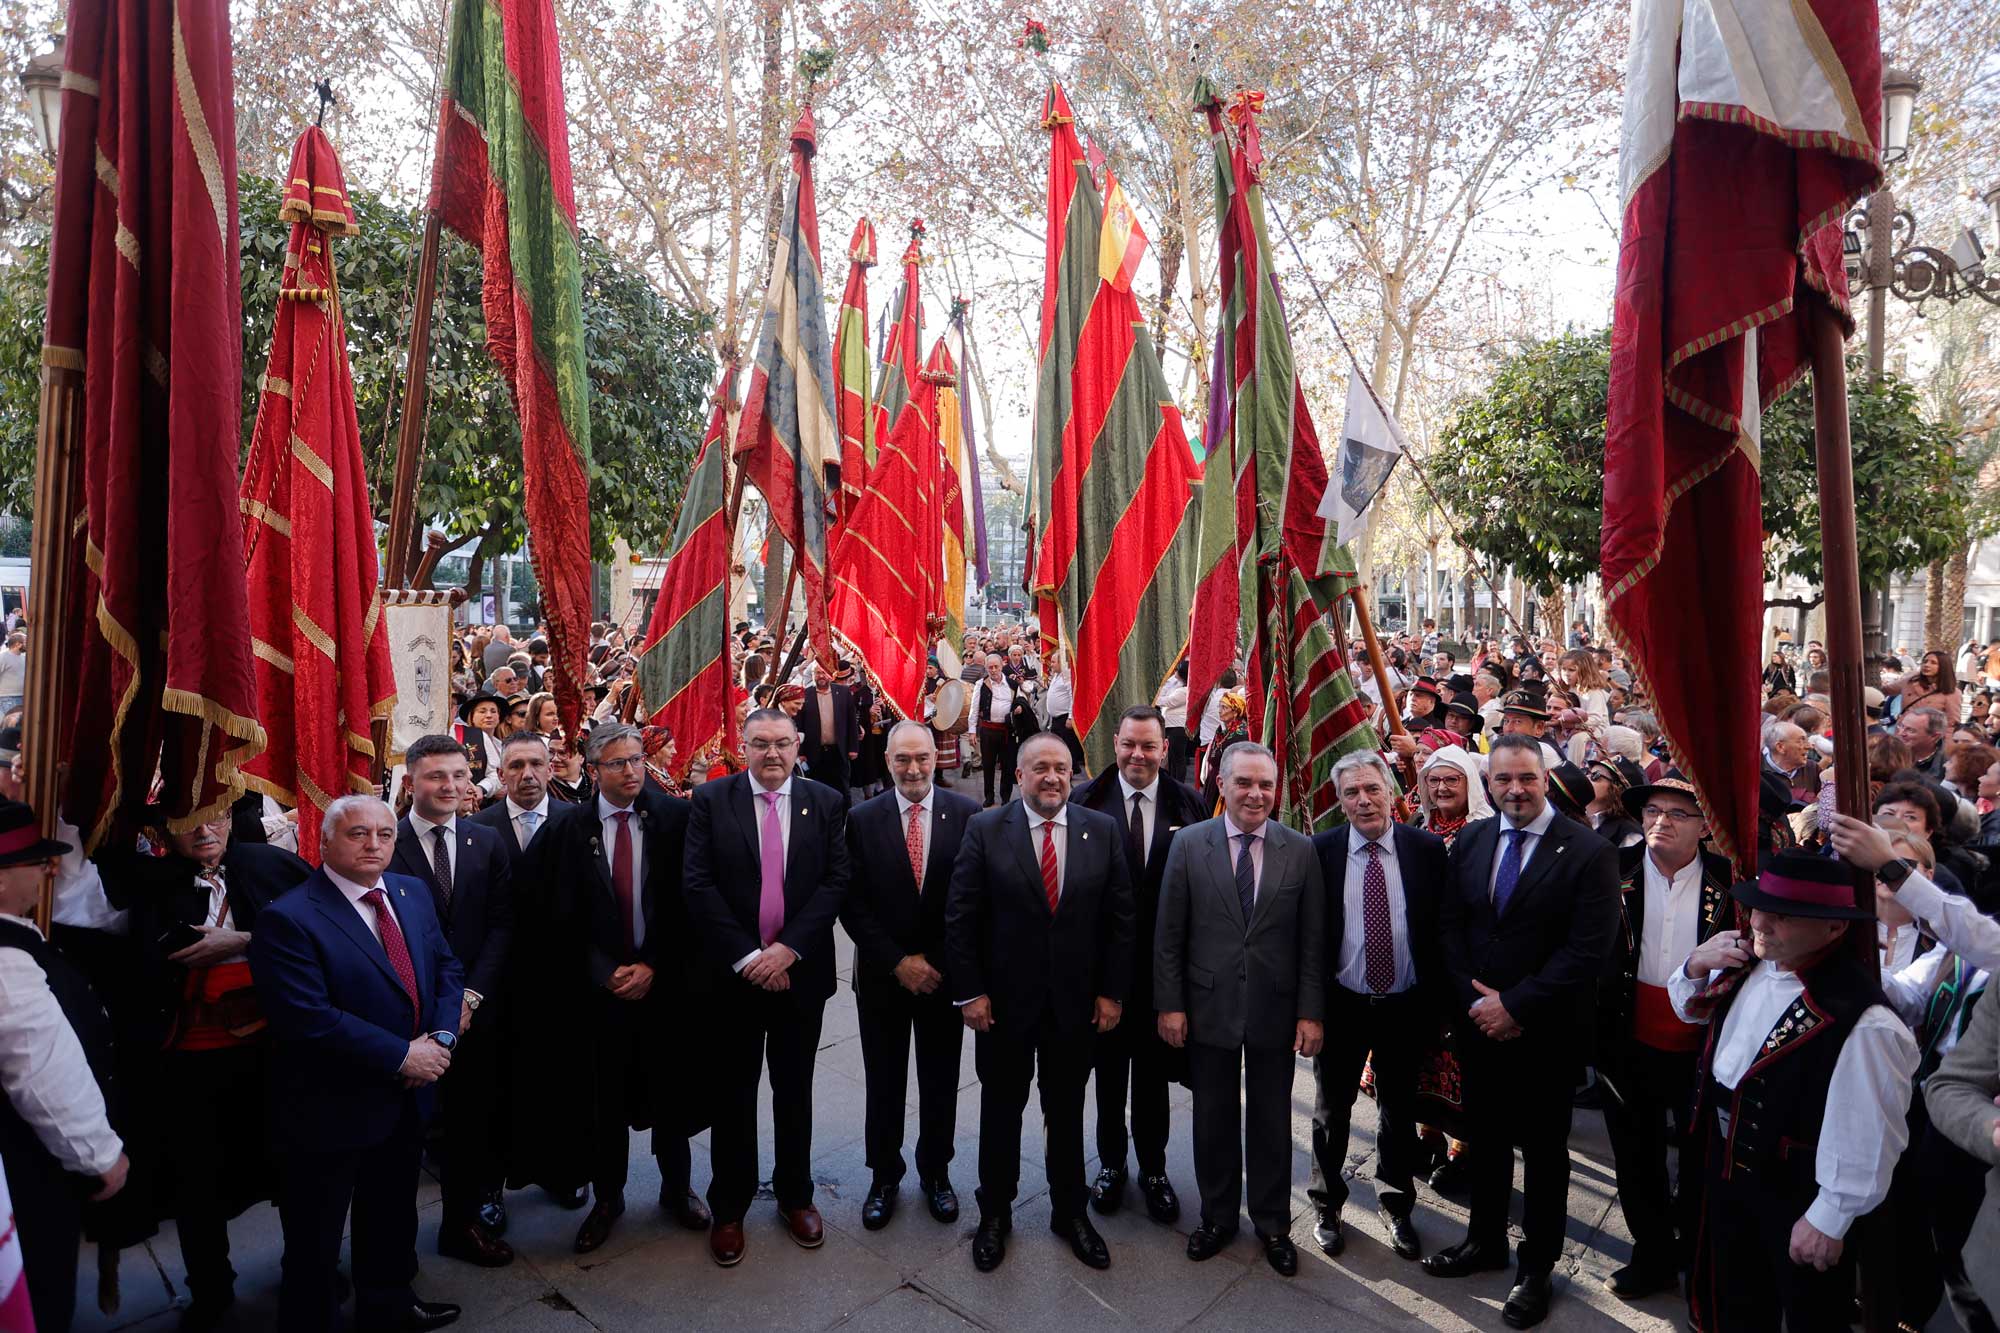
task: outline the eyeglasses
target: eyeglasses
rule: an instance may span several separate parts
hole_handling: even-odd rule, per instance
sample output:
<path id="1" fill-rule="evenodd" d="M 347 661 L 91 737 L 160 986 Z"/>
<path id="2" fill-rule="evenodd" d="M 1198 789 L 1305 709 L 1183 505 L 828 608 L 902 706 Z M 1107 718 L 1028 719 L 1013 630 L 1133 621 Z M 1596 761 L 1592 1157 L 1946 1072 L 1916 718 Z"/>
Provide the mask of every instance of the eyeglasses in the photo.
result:
<path id="1" fill-rule="evenodd" d="M 776 739 L 759 739 L 746 740 L 745 749 L 754 753 L 772 753 L 791 748 L 798 743 L 796 738 Z"/>
<path id="2" fill-rule="evenodd" d="M 1649 804 L 1642 808 L 1642 822 L 1652 823 L 1664 818 L 1677 825 L 1685 825 L 1700 818 L 1700 813 L 1678 809 L 1672 809 Z"/>
<path id="3" fill-rule="evenodd" d="M 601 760 L 593 761 L 593 766 L 600 770 L 613 773 L 627 771 L 636 768 L 644 763 L 643 755 L 611 760 Z"/>

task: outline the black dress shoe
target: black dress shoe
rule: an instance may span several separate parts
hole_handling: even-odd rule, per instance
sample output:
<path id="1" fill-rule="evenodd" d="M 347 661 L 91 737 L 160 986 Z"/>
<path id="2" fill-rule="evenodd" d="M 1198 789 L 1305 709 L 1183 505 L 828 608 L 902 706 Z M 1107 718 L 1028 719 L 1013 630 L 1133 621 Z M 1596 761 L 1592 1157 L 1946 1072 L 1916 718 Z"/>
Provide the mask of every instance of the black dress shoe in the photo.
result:
<path id="1" fill-rule="evenodd" d="M 1101 1214 L 1110 1215 L 1116 1213 L 1122 1205 L 1127 1173 L 1121 1168 L 1104 1168 L 1099 1173 L 1090 1189 L 1092 1206 Z"/>
<path id="2" fill-rule="evenodd" d="M 1509 1248 L 1504 1242 L 1492 1243 L 1469 1239 L 1449 1247 L 1421 1260 L 1424 1271 L 1434 1277 L 1454 1278 L 1484 1271 L 1497 1271 L 1509 1266 Z"/>
<path id="3" fill-rule="evenodd" d="M 1457 1158 L 1448 1158 L 1429 1175 L 1428 1182 L 1433 1191 L 1441 1195 L 1457 1197 L 1467 1194 L 1470 1187 L 1468 1170 L 1462 1155 Z"/>
<path id="4" fill-rule="evenodd" d="M 713 1219 L 710 1211 L 697 1194 L 684 1187 L 663 1187 L 659 1201 L 661 1210 L 685 1230 L 705 1232 L 710 1229 Z"/>
<path id="5" fill-rule="evenodd" d="M 1177 1221 L 1180 1215 L 1180 1203 L 1168 1177 L 1160 1175 L 1141 1178 L 1141 1186 L 1149 1216 L 1158 1223 L 1170 1225 Z"/>
<path id="6" fill-rule="evenodd" d="M 932 1217 L 940 1223 L 949 1224 L 957 1220 L 960 1210 L 958 1197 L 948 1179 L 939 1180 L 924 1187 L 928 1209 Z"/>
<path id="7" fill-rule="evenodd" d="M 976 1231 L 972 1249 L 972 1258 L 978 1271 L 990 1272 L 997 1268 L 1005 1257 L 1005 1240 L 1011 1229 L 1011 1220 L 1005 1217 L 990 1216 L 982 1218 Z"/>
<path id="8" fill-rule="evenodd" d="M 1211 1227 L 1204 1224 L 1196 1227 L 1189 1235 L 1186 1252 L 1189 1259 L 1198 1262 L 1211 1258 L 1222 1251 L 1233 1238 L 1234 1233 L 1218 1227 Z"/>
<path id="9" fill-rule="evenodd" d="M 514 1251 L 506 1242 L 492 1235 L 474 1221 L 441 1227 L 436 1248 L 441 1256 L 460 1260 L 480 1267 L 491 1268 L 505 1267 L 514 1261 Z"/>
<path id="10" fill-rule="evenodd" d="M 1079 1214 L 1065 1221 L 1052 1221 L 1050 1229 L 1068 1241 L 1075 1256 L 1086 1265 L 1095 1269 L 1107 1269 L 1111 1263 L 1107 1245 L 1085 1215 Z"/>
<path id="11" fill-rule="evenodd" d="M 1260 1236 L 1266 1258 L 1273 1270 L 1282 1276 L 1289 1277 L 1295 1276 L 1298 1269 L 1298 1255 L 1293 1242 L 1285 1235 Z"/>
<path id="12" fill-rule="evenodd" d="M 545 1188 L 545 1193 L 560 1207 L 566 1210 L 573 1210 L 581 1207 L 590 1200 L 588 1186 L 578 1186 L 572 1189 Z"/>
<path id="13" fill-rule="evenodd" d="M 1679 1282 L 1679 1274 L 1671 1269 L 1658 1269 L 1652 1266 L 1633 1263 L 1615 1270 L 1609 1277 L 1606 1285 L 1612 1293 L 1626 1300 L 1635 1300 L 1676 1287 Z"/>
<path id="14" fill-rule="evenodd" d="M 507 1228 L 509 1219 L 501 1191 L 496 1189 L 486 1194 L 476 1214 L 479 1224 L 492 1236 L 496 1238 L 503 1236 Z"/>
<path id="15" fill-rule="evenodd" d="M 1391 1251 L 1400 1258 L 1407 1260 L 1419 1259 L 1421 1252 L 1421 1242 L 1411 1217 L 1407 1214 L 1400 1214 L 1383 1207 L 1379 1213 L 1387 1229 Z"/>
<path id="16" fill-rule="evenodd" d="M 1338 1256 L 1344 1251 L 1344 1233 L 1341 1226 L 1338 1209 L 1329 1211 L 1321 1211 L 1313 1230 L 1313 1240 L 1328 1257 Z"/>
<path id="17" fill-rule="evenodd" d="M 593 1206 L 576 1234 L 573 1247 L 576 1253 L 587 1253 L 595 1251 L 605 1242 L 614 1223 L 625 1212 L 622 1198 L 612 1203 L 600 1198 Z"/>
<path id="18" fill-rule="evenodd" d="M 367 1312 L 357 1311 L 355 1322 L 356 1333 L 418 1333 L 444 1327 L 456 1321 L 462 1312 L 458 1305 L 438 1302 L 428 1302 L 412 1299 L 408 1305 Z"/>
<path id="19" fill-rule="evenodd" d="M 179 1333 L 210 1333 L 221 1325 L 236 1302 L 232 1291 L 220 1294 L 197 1294 L 182 1315 L 178 1325 Z"/>
<path id="20" fill-rule="evenodd" d="M 885 1185 L 877 1184 L 872 1186 L 865 1198 L 861 1216 L 864 1227 L 869 1230 L 880 1230 L 887 1226 L 894 1213 L 899 1187 L 893 1184 Z"/>
<path id="21" fill-rule="evenodd" d="M 1551 1279 L 1548 1273 L 1522 1274 L 1516 1285 L 1511 1289 L 1502 1309 L 1502 1320 L 1508 1327 L 1523 1329 L 1535 1326 L 1547 1318 L 1552 1292 Z"/>

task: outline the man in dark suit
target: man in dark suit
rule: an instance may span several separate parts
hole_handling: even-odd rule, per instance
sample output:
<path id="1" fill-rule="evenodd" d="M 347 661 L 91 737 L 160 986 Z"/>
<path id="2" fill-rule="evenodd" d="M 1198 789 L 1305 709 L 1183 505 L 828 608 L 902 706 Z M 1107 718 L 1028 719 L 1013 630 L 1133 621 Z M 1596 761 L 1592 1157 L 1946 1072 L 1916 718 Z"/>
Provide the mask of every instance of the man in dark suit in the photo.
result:
<path id="1" fill-rule="evenodd" d="M 409 1284 L 417 1272 L 415 1191 L 432 1087 L 449 1069 L 463 1003 L 463 973 L 445 938 L 425 883 L 386 871 L 395 849 L 396 823 L 390 807 L 371 796 L 343 796 L 330 803 L 323 821 L 323 868 L 262 911 L 248 952 L 257 991 L 272 1031 L 270 1119 L 281 1175 L 279 1206 L 285 1246 L 277 1328 L 327 1331 L 336 1313 L 335 1270 L 350 1204 L 357 1326 L 386 1329 L 433 1329 L 456 1320 L 458 1306 L 417 1300 Z"/>
<path id="2" fill-rule="evenodd" d="M 498 834 L 510 868 L 517 866 L 520 858 L 559 807 L 550 794 L 549 783 L 553 775 L 551 754 L 547 739 L 535 732 L 521 731 L 510 736 L 501 749 L 500 780 L 504 797 L 468 818 L 468 822 L 492 829 Z"/>
<path id="3" fill-rule="evenodd" d="M 981 1081 L 979 1223 L 972 1251 L 976 1268 L 989 1272 L 1002 1262 L 1019 1180 L 1021 1117 L 1033 1082 L 1039 1085 L 1047 1135 L 1046 1166 L 1052 1201 L 1052 1229 L 1067 1239 L 1078 1258 L 1093 1268 L 1109 1267 L 1109 1252 L 1088 1218 L 1082 1116 L 1094 1038 L 1119 1023 L 1133 967 L 1134 911 L 1128 870 L 1115 820 L 1069 803 L 1071 758 L 1062 738 L 1039 732 L 1020 748 L 1018 773 L 1025 800 L 983 813 L 970 822 L 954 868 L 946 912 L 946 974 L 964 1022 L 975 1031 L 975 1064 Z"/>
<path id="4" fill-rule="evenodd" d="M 1378 1119 L 1376 1176 L 1378 1204 L 1396 1255 L 1416 1259 L 1421 1245 L 1411 1216 L 1419 1157 L 1414 1106 L 1420 1055 L 1429 1047 L 1449 997 L 1437 935 L 1439 898 L 1449 888 L 1450 868 L 1445 843 L 1432 834 L 1391 821 L 1396 787 L 1380 754 L 1365 750 L 1342 756 L 1332 774 L 1346 823 L 1313 838 L 1326 888 L 1326 1046 L 1314 1064 L 1315 1092 L 1309 1196 L 1318 1213 L 1313 1239 L 1331 1256 L 1345 1248 L 1339 1215 L 1350 1193 L 1344 1175 L 1351 1115 L 1364 1064 L 1372 1053 Z"/>
<path id="5" fill-rule="evenodd" d="M 1200 1262 L 1218 1254 L 1236 1234 L 1244 1190 L 1246 1121 L 1249 1212 L 1268 1261 L 1281 1276 L 1297 1274 L 1297 1255 L 1290 1233 L 1290 1110 L 1295 1054 L 1314 1058 L 1323 1044 L 1324 895 L 1319 862 L 1308 839 L 1271 819 L 1278 792 L 1278 764 L 1269 749 L 1247 741 L 1229 750 L 1221 777 L 1224 814 L 1183 831 L 1170 848 L 1157 916 L 1154 1001 L 1162 1040 L 1189 1051 L 1196 1169 L 1203 1217 L 1188 1239 L 1187 1257 Z"/>
<path id="6" fill-rule="evenodd" d="M 1117 764 L 1078 790 L 1074 802 L 1118 820 L 1135 899 L 1134 965 L 1128 1016 L 1095 1042 L 1096 1130 L 1100 1171 L 1092 1186 L 1092 1204 L 1100 1213 L 1115 1213 L 1122 1203 L 1126 1179 L 1126 1098 L 1130 1086 L 1132 1140 L 1148 1214 L 1156 1221 L 1170 1225 L 1179 1218 L 1180 1205 L 1166 1172 L 1165 1157 L 1169 1131 L 1169 1084 L 1185 1080 L 1187 1055 L 1166 1045 L 1159 1032 L 1153 1002 L 1153 955 L 1159 896 L 1170 845 L 1179 829 L 1206 820 L 1198 791 L 1162 772 L 1168 750 L 1164 718 L 1155 706 L 1135 706 L 1121 716 L 1115 738 Z"/>
<path id="7" fill-rule="evenodd" d="M 814 664 L 814 687 L 806 692 L 796 721 L 809 778 L 835 790 L 845 799 L 852 763 L 859 755 L 862 733 L 862 722 L 851 687 L 835 681 L 825 666 Z"/>
<path id="8" fill-rule="evenodd" d="M 812 1082 L 824 1006 L 835 990 L 833 928 L 849 885 L 844 792 L 793 775 L 800 735 L 783 711 L 762 708 L 748 715 L 744 730 L 748 771 L 705 784 L 695 791 L 686 839 L 685 882 L 690 911 L 714 965 L 727 971 L 714 1004 L 717 1050 L 715 1123 L 711 1138 L 713 1175 L 709 1199 L 715 1218 L 710 1250 L 717 1263 L 730 1267 L 741 1260 L 745 1244 L 742 1220 L 758 1186 L 757 1125 L 758 1085 L 767 1060 L 773 1099 L 775 1168 L 771 1183 L 788 1232 L 805 1249 L 824 1243 L 823 1223 L 811 1199 Z"/>
<path id="9" fill-rule="evenodd" d="M 854 983 L 866 1084 L 865 1143 L 872 1182 L 862 1210 L 863 1225 L 872 1230 L 888 1225 L 905 1168 L 903 1154 L 910 1049 L 914 1032 L 919 1098 L 918 1179 L 933 1217 L 948 1224 L 957 1218 L 958 1203 L 947 1174 L 953 1151 L 963 1028 L 945 980 L 944 911 L 953 866 L 967 821 L 980 810 L 977 802 L 933 785 L 937 750 L 929 727 L 905 720 L 891 729 L 886 753 L 894 788 L 851 809 L 846 828 L 850 865 L 871 868 L 851 882 L 840 917 L 855 945 Z"/>
<path id="10" fill-rule="evenodd" d="M 1540 741 L 1523 733 L 1497 738 L 1489 757 L 1488 785 L 1502 814 L 1467 827 L 1450 848 L 1454 880 L 1440 904 L 1439 933 L 1447 973 L 1469 1021 L 1459 1025 L 1467 1117 L 1478 1129 L 1471 1147 L 1471 1216 L 1467 1239 L 1423 1260 L 1433 1276 L 1454 1277 L 1508 1265 L 1506 1230 L 1514 1144 L 1521 1144 L 1524 1167 L 1524 1217 L 1517 1278 L 1501 1313 L 1509 1327 L 1530 1327 L 1545 1318 L 1551 1296 L 1550 1273 L 1561 1253 L 1570 1169 L 1567 1143 L 1575 1078 L 1591 1044 L 1596 987 L 1609 965 L 1618 916 L 1618 866 L 1615 848 L 1550 806 Z"/>
<path id="11" fill-rule="evenodd" d="M 412 798 L 410 812 L 399 821 L 392 870 L 427 884 L 435 911 L 464 972 L 464 1009 L 456 1025 L 460 1036 L 449 1078 L 442 1082 L 442 1213 L 438 1253 L 483 1267 L 506 1266 L 514 1252 L 499 1235 L 506 1221 L 499 1197 L 502 1174 L 493 1133 L 500 1088 L 498 1003 L 513 930 L 511 864 L 500 833 L 457 816 L 473 784 L 465 746 L 448 735 L 420 736 L 406 751 L 406 782 Z"/>

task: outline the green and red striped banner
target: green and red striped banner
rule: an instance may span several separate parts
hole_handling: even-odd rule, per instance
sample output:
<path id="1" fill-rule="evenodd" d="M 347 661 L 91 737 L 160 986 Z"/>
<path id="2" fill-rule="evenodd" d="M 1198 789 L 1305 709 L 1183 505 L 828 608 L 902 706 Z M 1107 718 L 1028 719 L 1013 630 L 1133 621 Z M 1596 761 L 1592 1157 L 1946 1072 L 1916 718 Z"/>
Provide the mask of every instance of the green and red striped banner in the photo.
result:
<path id="1" fill-rule="evenodd" d="M 863 492 L 867 471 L 874 461 L 877 450 L 873 409 L 870 392 L 870 355 L 867 320 L 867 272 L 876 262 L 876 236 L 869 218 L 858 220 L 849 247 L 850 265 L 835 333 L 834 362 L 836 407 L 841 440 L 839 517 L 845 523 Z"/>

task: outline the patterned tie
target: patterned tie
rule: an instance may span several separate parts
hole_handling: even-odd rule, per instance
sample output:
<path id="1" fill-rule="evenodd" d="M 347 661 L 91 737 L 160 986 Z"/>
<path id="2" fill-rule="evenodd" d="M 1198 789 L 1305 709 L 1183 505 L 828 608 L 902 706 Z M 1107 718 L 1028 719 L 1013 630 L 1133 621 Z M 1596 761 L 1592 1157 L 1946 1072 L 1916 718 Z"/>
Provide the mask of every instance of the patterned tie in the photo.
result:
<path id="1" fill-rule="evenodd" d="M 1057 911 L 1060 899 L 1059 884 L 1059 866 L 1053 842 L 1054 821 L 1048 821 L 1043 824 L 1044 835 L 1040 855 L 1040 867 L 1047 901 L 1052 917 Z"/>
<path id="2" fill-rule="evenodd" d="M 1503 915 L 1510 899 L 1518 883 L 1522 867 L 1521 847 L 1524 831 L 1510 826 L 1502 830 L 1503 836 L 1508 839 L 1499 864 L 1492 900 L 1496 917 Z"/>
<path id="3" fill-rule="evenodd" d="M 1140 792 L 1133 792 L 1126 842 L 1126 853 L 1134 879 L 1138 878 L 1144 871 L 1147 851 L 1142 813 L 1144 794 Z"/>
<path id="4" fill-rule="evenodd" d="M 1255 870 L 1252 858 L 1252 834 L 1245 833 L 1237 835 L 1242 846 L 1235 867 L 1235 881 L 1238 896 L 1247 931 L 1255 905 Z"/>
<path id="5" fill-rule="evenodd" d="M 419 999 L 412 961 L 397 919 L 388 904 L 383 889 L 375 888 L 367 892 L 363 899 L 375 913 L 381 944 L 396 975 L 413 1007 L 412 1036 L 416 1036 L 422 1029 L 423 1010 Z"/>
<path id="6" fill-rule="evenodd" d="M 634 918 L 633 852 L 630 827 L 631 810 L 617 811 L 613 816 L 617 825 L 614 836 L 612 860 L 612 882 L 621 917 L 622 936 L 626 955 L 636 953 Z"/>
<path id="7" fill-rule="evenodd" d="M 1363 906 L 1365 981 L 1370 991 L 1378 995 L 1387 993 L 1395 985 L 1395 963 L 1392 924 L 1386 884 L 1386 874 L 1380 858 L 1380 843 L 1371 841 L 1366 844 L 1368 859 L 1364 872 Z"/>
<path id="8" fill-rule="evenodd" d="M 922 819 L 924 808 L 920 803 L 910 808 L 906 832 L 906 847 L 914 884 L 921 894 L 924 876 L 923 870 L 924 858 Z"/>
<path id="9" fill-rule="evenodd" d="M 444 906 L 448 911 L 452 901 L 453 887 L 449 843 L 449 832 L 445 826 L 434 826 L 432 830 L 433 840 L 432 860 L 435 880 Z"/>
<path id="10" fill-rule="evenodd" d="M 541 818 L 540 812 L 533 810 L 525 810 L 519 817 L 523 824 L 519 845 L 524 851 L 533 838 Z"/>
<path id="11" fill-rule="evenodd" d="M 768 948 L 782 931 L 785 917 L 784 886 L 784 842 L 778 807 L 780 792 L 761 792 L 766 807 L 760 838 L 761 883 L 758 918 L 758 926 L 761 944 Z"/>

